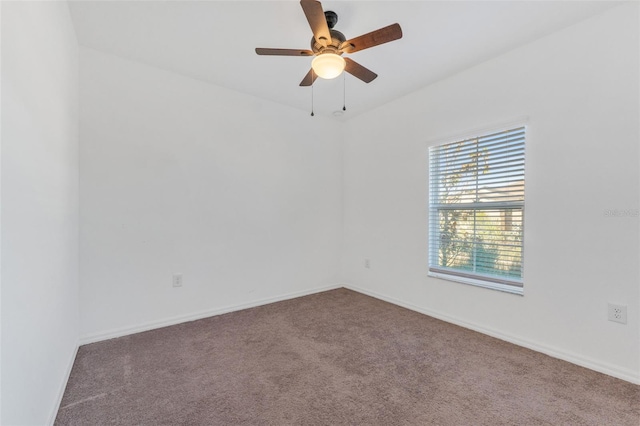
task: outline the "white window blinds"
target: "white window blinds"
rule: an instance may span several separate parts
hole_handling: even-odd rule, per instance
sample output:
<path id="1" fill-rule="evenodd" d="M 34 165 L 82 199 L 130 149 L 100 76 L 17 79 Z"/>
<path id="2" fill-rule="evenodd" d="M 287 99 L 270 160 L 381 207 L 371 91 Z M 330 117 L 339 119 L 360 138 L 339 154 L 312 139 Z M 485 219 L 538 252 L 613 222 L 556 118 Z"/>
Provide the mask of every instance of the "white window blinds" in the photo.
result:
<path id="1" fill-rule="evenodd" d="M 525 126 L 429 148 L 430 186 L 429 219 L 429 270 L 434 273 L 518 287 L 522 287 L 523 263 L 524 185 L 525 155 Z"/>

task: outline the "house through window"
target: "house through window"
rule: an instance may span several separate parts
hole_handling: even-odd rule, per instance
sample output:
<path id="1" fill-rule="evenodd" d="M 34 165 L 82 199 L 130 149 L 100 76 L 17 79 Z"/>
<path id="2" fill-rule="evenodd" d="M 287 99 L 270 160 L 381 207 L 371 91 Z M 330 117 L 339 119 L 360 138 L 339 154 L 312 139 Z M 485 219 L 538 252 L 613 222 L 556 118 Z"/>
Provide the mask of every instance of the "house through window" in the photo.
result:
<path id="1" fill-rule="evenodd" d="M 523 284 L 524 173 L 525 161 L 525 126 L 435 146 L 429 148 L 429 172 L 430 186 L 429 209 L 429 275 L 438 277 L 522 294 Z"/>

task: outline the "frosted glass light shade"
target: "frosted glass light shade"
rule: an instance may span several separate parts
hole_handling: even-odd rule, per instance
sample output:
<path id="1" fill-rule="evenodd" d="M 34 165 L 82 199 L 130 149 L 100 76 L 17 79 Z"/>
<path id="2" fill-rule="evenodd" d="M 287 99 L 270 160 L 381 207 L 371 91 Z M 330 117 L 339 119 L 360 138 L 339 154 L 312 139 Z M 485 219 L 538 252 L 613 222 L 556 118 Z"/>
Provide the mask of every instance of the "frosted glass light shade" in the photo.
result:
<path id="1" fill-rule="evenodd" d="M 343 71 L 345 67 L 345 60 L 340 55 L 332 53 L 324 53 L 315 57 L 312 61 L 312 68 L 317 76 L 324 79 L 332 79 L 338 77 Z"/>

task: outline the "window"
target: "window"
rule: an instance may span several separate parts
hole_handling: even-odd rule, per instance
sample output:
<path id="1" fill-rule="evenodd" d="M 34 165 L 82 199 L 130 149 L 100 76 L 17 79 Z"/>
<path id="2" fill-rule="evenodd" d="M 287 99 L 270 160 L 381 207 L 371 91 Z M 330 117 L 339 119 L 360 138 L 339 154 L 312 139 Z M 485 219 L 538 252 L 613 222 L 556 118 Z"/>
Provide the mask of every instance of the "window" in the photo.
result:
<path id="1" fill-rule="evenodd" d="M 436 146 L 429 147 L 429 170 L 430 188 L 429 211 L 429 274 L 433 276 L 505 291 L 522 294 L 523 282 L 524 171 L 525 161 L 525 126 Z"/>

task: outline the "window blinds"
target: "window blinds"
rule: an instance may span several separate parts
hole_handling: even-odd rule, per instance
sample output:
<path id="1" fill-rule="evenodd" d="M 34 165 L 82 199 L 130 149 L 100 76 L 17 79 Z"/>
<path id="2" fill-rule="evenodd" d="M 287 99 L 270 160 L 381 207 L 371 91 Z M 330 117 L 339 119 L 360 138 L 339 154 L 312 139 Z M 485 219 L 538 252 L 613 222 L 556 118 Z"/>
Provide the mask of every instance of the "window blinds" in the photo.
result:
<path id="1" fill-rule="evenodd" d="M 525 139 L 525 126 L 429 148 L 430 186 L 429 209 L 429 268 L 432 272 L 522 287 L 523 253 Z"/>

